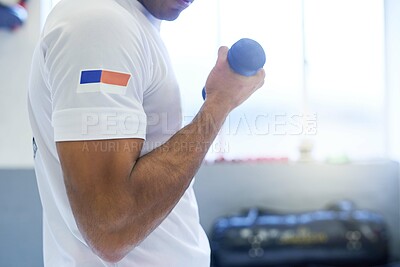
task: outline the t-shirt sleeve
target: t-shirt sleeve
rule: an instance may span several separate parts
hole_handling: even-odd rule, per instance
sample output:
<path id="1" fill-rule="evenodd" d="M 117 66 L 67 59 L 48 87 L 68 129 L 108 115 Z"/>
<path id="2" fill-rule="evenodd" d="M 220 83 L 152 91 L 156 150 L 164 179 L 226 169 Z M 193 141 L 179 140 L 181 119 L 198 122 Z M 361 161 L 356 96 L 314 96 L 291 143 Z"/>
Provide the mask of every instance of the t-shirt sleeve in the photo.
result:
<path id="1" fill-rule="evenodd" d="M 126 21 L 115 16 L 109 16 L 100 14 L 73 21 L 61 21 L 45 33 L 43 38 L 42 47 L 44 62 L 44 76 L 51 92 L 52 110 L 52 121 L 55 141 L 94 140 L 108 139 L 135 138 L 145 139 L 146 133 L 146 115 L 143 108 L 143 93 L 147 85 L 150 65 L 147 46 L 139 28 L 134 25 L 126 25 Z"/>

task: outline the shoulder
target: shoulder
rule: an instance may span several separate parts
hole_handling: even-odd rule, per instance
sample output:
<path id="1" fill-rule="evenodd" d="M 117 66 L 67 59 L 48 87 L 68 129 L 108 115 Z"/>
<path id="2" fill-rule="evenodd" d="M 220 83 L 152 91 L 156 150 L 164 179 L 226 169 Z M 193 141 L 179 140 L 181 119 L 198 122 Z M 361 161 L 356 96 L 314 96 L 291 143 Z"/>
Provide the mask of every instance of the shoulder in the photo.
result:
<path id="1" fill-rule="evenodd" d="M 63 0 L 51 12 L 46 21 L 43 31 L 43 38 L 54 37 L 49 39 L 69 36 L 85 39 L 90 38 L 112 40 L 125 40 L 131 37 L 137 38 L 141 36 L 141 26 L 137 19 L 115 1 L 113 0 Z"/>

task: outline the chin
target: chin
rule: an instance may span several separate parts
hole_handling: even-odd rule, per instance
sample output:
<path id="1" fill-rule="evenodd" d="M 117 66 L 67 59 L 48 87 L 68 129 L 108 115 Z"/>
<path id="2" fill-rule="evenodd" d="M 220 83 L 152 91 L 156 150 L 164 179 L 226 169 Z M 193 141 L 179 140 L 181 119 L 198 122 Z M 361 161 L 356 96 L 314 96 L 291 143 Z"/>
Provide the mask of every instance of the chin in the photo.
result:
<path id="1" fill-rule="evenodd" d="M 174 9 L 167 12 L 160 14 L 153 15 L 157 18 L 163 20 L 169 21 L 173 21 L 177 19 L 182 11 Z"/>
<path id="2" fill-rule="evenodd" d="M 173 16 L 164 18 L 163 20 L 168 21 L 172 21 L 176 20 L 179 16 L 180 15 L 176 16 Z"/>

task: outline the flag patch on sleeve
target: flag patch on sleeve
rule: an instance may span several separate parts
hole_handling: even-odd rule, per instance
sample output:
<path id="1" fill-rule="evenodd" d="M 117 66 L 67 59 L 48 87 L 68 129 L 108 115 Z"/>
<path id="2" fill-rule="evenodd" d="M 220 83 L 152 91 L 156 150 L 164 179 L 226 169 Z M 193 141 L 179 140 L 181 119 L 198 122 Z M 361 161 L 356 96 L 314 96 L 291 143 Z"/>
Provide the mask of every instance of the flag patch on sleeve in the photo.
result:
<path id="1" fill-rule="evenodd" d="M 78 93 L 103 92 L 112 94 L 116 94 L 125 95 L 127 86 L 132 74 L 120 72 L 107 70 L 98 69 L 100 70 L 82 70 L 80 76 L 80 81 L 77 90 Z"/>

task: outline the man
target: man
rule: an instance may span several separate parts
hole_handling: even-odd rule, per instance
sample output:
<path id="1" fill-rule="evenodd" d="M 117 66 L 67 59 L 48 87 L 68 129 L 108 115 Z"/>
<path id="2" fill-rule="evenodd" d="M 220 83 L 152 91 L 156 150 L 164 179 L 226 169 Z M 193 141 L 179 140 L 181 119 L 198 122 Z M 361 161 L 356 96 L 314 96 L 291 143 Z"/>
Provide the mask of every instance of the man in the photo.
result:
<path id="1" fill-rule="evenodd" d="M 192 187 L 192 179 L 229 112 L 246 100 L 254 91 L 262 86 L 265 74 L 262 69 L 253 77 L 240 76 L 231 71 L 227 62 L 227 47 L 219 48 L 217 63 L 206 80 L 207 98 L 194 120 L 182 130 L 179 90 L 164 46 L 159 35 L 160 20 L 175 20 L 182 11 L 192 3 L 186 0 L 64 0 L 56 6 L 48 18 L 34 55 L 29 94 L 29 110 L 35 145 L 35 168 L 43 207 L 44 253 L 45 266 L 68 266 L 91 267 L 97 266 L 180 267 L 209 267 L 209 243 L 199 223 L 197 206 Z"/>

